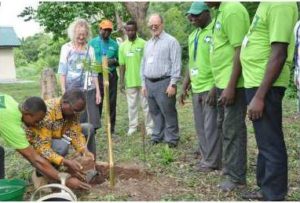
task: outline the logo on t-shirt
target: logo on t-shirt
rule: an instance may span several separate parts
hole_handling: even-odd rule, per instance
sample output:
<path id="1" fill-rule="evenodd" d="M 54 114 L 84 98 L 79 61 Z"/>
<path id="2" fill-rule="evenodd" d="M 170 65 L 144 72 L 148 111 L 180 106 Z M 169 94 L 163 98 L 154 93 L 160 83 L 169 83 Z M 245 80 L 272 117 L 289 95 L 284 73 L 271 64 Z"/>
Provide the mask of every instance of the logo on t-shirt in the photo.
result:
<path id="1" fill-rule="evenodd" d="M 210 36 L 205 36 L 204 41 L 204 42 L 209 44 L 210 42 L 211 44 L 212 38 L 211 36 Z"/>
<path id="2" fill-rule="evenodd" d="M 217 20 L 215 27 L 215 29 L 219 31 L 220 29 L 221 31 L 221 23 L 218 21 Z"/>
<path id="3" fill-rule="evenodd" d="M 4 96 L 0 96 L 0 108 L 6 108 L 5 103 L 5 97 Z"/>

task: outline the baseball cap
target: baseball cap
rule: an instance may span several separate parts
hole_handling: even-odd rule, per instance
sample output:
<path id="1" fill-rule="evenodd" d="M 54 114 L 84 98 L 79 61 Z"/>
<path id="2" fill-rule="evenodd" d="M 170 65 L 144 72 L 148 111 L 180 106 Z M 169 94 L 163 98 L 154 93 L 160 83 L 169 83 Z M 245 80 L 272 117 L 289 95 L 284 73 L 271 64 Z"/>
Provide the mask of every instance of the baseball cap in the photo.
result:
<path id="1" fill-rule="evenodd" d="M 102 20 L 99 24 L 99 28 L 104 29 L 113 29 L 113 24 L 110 20 L 104 19 L 106 20 Z"/>
<path id="2" fill-rule="evenodd" d="M 188 10 L 186 14 L 190 14 L 197 15 L 201 14 L 204 11 L 208 11 L 209 9 L 207 5 L 203 2 L 193 2 L 191 5 L 190 9 Z"/>

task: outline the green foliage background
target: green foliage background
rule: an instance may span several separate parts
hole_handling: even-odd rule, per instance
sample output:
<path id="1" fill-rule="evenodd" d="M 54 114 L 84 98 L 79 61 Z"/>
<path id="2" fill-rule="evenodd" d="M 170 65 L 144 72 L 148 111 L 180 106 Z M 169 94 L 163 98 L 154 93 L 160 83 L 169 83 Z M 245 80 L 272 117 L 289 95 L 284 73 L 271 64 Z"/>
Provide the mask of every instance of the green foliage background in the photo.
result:
<path id="1" fill-rule="evenodd" d="M 114 22 L 115 30 L 117 29 L 116 24 L 116 10 L 125 22 L 131 18 L 122 2 L 41 2 L 37 10 L 27 7 L 20 15 L 25 21 L 32 20 L 36 20 L 39 24 L 45 28 L 45 33 L 41 33 L 21 40 L 22 44 L 20 48 L 15 49 L 15 63 L 18 68 L 34 68 L 35 73 L 39 73 L 43 68 L 48 67 L 52 68 L 56 71 L 58 66 L 60 49 L 63 44 L 68 41 L 66 30 L 71 22 L 78 17 L 85 18 L 91 23 L 93 36 L 97 36 L 98 32 L 98 24 L 100 20 L 106 18 L 110 19 Z M 147 12 L 148 16 L 152 13 L 160 13 L 163 17 L 165 21 L 165 30 L 176 38 L 179 42 L 182 48 L 182 61 L 183 67 L 182 72 L 184 72 L 188 59 L 188 46 L 187 42 L 188 36 L 194 28 L 188 21 L 186 17 L 186 12 L 189 8 L 192 2 L 151 2 Z M 258 6 L 259 2 L 242 2 L 248 11 L 251 19 L 252 20 Z M 287 93 L 291 97 L 295 97 L 296 93 L 296 89 L 292 81 Z M 113 38 L 121 36 L 121 33 L 113 32 L 112 35 Z M 294 75 L 291 73 L 291 82 Z"/>

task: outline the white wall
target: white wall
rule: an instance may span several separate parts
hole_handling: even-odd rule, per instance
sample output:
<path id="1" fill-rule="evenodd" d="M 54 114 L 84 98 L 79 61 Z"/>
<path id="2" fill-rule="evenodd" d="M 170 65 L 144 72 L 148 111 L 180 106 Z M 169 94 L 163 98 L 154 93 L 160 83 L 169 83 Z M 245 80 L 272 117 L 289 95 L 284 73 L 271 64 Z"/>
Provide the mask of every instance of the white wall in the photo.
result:
<path id="1" fill-rule="evenodd" d="M 13 48 L 11 47 L 7 48 L 0 48 L 0 80 L 15 80 L 16 78 L 15 64 L 14 61 Z"/>

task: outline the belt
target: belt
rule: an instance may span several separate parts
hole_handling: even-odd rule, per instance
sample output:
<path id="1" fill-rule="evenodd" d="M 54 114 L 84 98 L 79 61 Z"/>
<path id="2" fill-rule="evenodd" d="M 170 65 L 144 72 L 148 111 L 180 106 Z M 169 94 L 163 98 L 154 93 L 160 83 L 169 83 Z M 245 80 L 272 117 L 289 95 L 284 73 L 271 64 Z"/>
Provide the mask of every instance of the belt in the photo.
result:
<path id="1" fill-rule="evenodd" d="M 162 76 L 164 77 L 156 78 L 147 78 L 147 80 L 149 80 L 151 82 L 156 82 L 170 78 L 170 76 Z"/>

